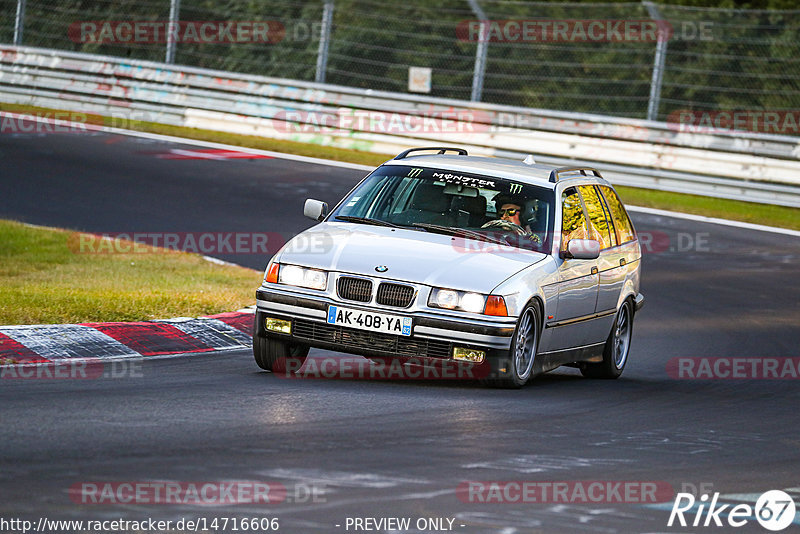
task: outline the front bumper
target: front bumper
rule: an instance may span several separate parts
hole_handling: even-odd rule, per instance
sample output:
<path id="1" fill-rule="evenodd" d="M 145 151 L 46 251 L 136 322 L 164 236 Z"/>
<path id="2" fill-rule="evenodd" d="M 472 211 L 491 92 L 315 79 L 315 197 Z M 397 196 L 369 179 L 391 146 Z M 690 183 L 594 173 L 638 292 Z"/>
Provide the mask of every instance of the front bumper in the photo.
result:
<path id="1" fill-rule="evenodd" d="M 320 348 L 373 357 L 419 357 L 439 359 L 451 359 L 455 346 L 492 352 L 506 351 L 510 346 L 515 326 L 514 318 L 485 319 L 450 317 L 422 311 L 372 307 L 346 301 L 334 300 L 326 296 L 313 296 L 295 293 L 290 290 L 262 287 L 256 293 L 257 307 L 254 336 L 283 338 L 291 342 Z M 334 305 L 411 317 L 413 321 L 412 334 L 408 336 L 386 334 L 328 324 L 326 320 L 328 305 Z M 288 320 L 292 322 L 291 335 L 265 330 L 265 317 Z"/>

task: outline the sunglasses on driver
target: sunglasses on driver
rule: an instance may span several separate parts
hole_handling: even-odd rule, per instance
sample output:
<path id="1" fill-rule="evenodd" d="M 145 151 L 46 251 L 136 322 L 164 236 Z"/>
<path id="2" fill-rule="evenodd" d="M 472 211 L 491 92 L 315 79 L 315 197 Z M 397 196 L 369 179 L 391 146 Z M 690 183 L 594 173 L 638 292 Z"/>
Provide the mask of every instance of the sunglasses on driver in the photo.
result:
<path id="1" fill-rule="evenodd" d="M 518 214 L 521 210 L 517 208 L 508 208 L 506 209 L 500 209 L 498 212 L 499 216 L 507 215 L 512 217 Z"/>

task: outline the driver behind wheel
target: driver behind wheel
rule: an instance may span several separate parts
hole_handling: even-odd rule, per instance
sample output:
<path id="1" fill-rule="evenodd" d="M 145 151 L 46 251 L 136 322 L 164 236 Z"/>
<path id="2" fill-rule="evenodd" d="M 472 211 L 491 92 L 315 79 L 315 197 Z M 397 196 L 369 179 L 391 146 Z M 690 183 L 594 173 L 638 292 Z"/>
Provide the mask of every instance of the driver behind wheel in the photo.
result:
<path id="1" fill-rule="evenodd" d="M 504 203 L 498 211 L 498 213 L 501 217 L 502 221 L 503 220 L 509 221 L 521 227 L 520 217 L 521 206 L 515 203 Z"/>
<path id="2" fill-rule="evenodd" d="M 497 209 L 497 213 L 500 218 L 486 223 L 481 228 L 499 228 L 508 231 L 512 231 L 521 236 L 526 236 L 536 243 L 540 243 L 540 238 L 532 232 L 530 227 L 522 219 L 523 206 L 525 206 L 526 199 L 517 195 L 511 195 L 501 192 L 494 196 L 493 200 Z"/>
<path id="3" fill-rule="evenodd" d="M 522 235 L 529 233 L 522 225 L 520 218 L 524 199 L 503 193 L 499 193 L 494 196 L 493 200 L 497 209 L 497 213 L 500 218 L 486 223 L 481 228 L 486 228 L 497 227 L 516 232 L 517 234 Z"/>

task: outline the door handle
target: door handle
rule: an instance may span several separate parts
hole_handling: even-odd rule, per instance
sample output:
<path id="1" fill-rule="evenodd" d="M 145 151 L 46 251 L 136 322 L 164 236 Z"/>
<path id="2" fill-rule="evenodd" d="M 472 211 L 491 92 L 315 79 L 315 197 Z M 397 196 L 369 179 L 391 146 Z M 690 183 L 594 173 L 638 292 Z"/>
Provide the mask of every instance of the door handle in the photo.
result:
<path id="1" fill-rule="evenodd" d="M 598 271 L 598 267 L 594 266 L 593 268 L 592 266 L 591 273 L 593 275 L 598 274 L 599 270 Z"/>
<path id="2" fill-rule="evenodd" d="M 621 266 L 625 266 L 626 264 L 626 260 L 625 258 L 621 258 L 619 261 L 619 265 Z"/>

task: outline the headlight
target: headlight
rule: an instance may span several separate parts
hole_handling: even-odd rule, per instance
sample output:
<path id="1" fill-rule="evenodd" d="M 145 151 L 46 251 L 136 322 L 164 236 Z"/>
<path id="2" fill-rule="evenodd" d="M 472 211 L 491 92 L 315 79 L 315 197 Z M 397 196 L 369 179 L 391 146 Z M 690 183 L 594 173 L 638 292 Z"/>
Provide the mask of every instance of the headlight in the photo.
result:
<path id="1" fill-rule="evenodd" d="M 326 288 L 327 282 L 327 274 L 322 271 L 311 269 L 305 269 L 303 280 L 303 285 L 306 287 L 323 290 Z"/>
<path id="2" fill-rule="evenodd" d="M 302 286 L 304 277 L 304 269 L 300 267 L 292 265 L 282 265 L 279 274 L 279 283 L 297 286 Z"/>
<path id="3" fill-rule="evenodd" d="M 486 302 L 486 296 L 479 293 L 458 291 L 449 289 L 439 288 L 434 288 L 431 293 L 428 304 L 429 306 L 448 309 L 457 309 L 472 313 L 483 313 Z"/>
<path id="4" fill-rule="evenodd" d="M 277 278 L 277 283 L 320 290 L 324 290 L 327 285 L 327 272 L 319 270 L 301 267 L 294 265 L 280 265 Z"/>
<path id="5" fill-rule="evenodd" d="M 464 311 L 475 313 L 479 313 L 483 312 L 486 300 L 485 296 L 475 293 L 466 293 L 461 297 L 460 306 Z"/>
<path id="6" fill-rule="evenodd" d="M 435 305 L 443 308 L 454 309 L 458 306 L 459 296 L 457 292 L 452 290 L 441 289 L 436 292 L 432 300 Z"/>

